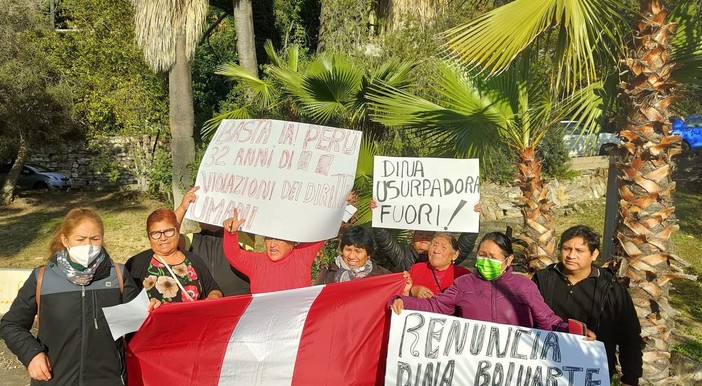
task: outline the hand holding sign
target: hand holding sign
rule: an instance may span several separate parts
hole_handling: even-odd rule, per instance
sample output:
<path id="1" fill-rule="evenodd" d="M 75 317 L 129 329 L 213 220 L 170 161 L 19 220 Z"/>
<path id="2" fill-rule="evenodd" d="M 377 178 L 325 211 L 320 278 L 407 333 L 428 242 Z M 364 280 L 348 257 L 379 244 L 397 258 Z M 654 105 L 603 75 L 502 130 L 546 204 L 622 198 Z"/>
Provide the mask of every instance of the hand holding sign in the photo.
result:
<path id="1" fill-rule="evenodd" d="M 395 313 L 399 315 L 404 308 L 404 303 L 402 299 L 400 298 L 394 300 L 391 307 Z"/>
<path id="2" fill-rule="evenodd" d="M 410 292 L 411 296 L 424 299 L 434 296 L 434 293 L 428 288 L 424 286 L 418 285 L 414 286 L 413 286 Z"/>
<path id="3" fill-rule="evenodd" d="M 237 209 L 233 209 L 233 216 L 230 218 L 225 220 L 223 224 L 224 229 L 231 234 L 232 233 L 236 232 L 239 228 L 245 221 L 245 219 L 239 219 L 238 217 L 238 213 Z"/>

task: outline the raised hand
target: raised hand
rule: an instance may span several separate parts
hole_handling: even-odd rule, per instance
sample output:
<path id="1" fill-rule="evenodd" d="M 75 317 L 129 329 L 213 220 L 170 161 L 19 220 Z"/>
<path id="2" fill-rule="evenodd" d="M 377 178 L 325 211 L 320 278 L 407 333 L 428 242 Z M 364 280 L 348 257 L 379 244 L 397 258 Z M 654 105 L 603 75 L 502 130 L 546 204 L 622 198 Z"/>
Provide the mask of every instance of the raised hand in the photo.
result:
<path id="1" fill-rule="evenodd" d="M 239 228 L 245 221 L 244 219 L 238 219 L 238 213 L 237 209 L 233 209 L 233 216 L 230 218 L 225 220 L 223 224 L 223 226 L 224 230 L 230 233 L 230 234 L 236 232 Z"/>
<path id="2" fill-rule="evenodd" d="M 201 188 L 198 186 L 196 186 L 192 188 L 184 195 L 179 207 L 185 210 L 187 210 L 187 209 L 191 203 L 195 202 L 197 198 L 196 194 L 195 193 Z"/>

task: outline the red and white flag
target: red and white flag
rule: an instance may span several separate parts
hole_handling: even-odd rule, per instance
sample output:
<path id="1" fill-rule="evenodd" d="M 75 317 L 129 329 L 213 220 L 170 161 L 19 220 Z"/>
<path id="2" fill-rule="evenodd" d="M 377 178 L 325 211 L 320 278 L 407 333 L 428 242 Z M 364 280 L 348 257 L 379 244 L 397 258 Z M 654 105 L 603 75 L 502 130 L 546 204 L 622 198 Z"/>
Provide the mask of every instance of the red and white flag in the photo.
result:
<path id="1" fill-rule="evenodd" d="M 382 385 L 389 323 L 387 302 L 390 297 L 403 291 L 405 280 L 400 273 L 347 282 L 292 290 L 187 303 L 168 304 L 151 313 L 129 344 L 127 356 L 129 385 L 283 385 Z"/>

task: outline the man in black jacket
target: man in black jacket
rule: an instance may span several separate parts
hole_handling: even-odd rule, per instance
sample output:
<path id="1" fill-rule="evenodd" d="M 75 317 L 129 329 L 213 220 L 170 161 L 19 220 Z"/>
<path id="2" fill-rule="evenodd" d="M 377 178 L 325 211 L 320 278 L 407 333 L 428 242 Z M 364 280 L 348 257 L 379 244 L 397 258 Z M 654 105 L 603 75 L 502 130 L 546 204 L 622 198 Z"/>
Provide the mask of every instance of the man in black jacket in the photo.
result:
<path id="1" fill-rule="evenodd" d="M 587 226 L 579 225 L 568 229 L 562 234 L 560 243 L 561 261 L 535 273 L 533 278 L 546 302 L 553 311 L 564 320 L 571 319 L 582 321 L 597 335 L 597 340 L 603 341 L 607 353 L 610 376 L 616 373 L 617 360 L 615 353 L 618 347 L 622 375 L 621 379 L 622 385 L 637 386 L 642 373 L 641 327 L 631 297 L 625 288 L 619 283 L 611 272 L 593 264 L 599 253 L 600 236 Z"/>

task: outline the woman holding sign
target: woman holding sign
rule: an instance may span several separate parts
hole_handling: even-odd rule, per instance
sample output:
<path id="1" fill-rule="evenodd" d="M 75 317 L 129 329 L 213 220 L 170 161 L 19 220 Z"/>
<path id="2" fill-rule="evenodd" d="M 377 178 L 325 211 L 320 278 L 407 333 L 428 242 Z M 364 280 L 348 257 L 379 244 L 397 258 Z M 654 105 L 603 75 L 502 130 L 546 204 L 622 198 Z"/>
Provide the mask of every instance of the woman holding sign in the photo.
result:
<path id="1" fill-rule="evenodd" d="M 340 241 L 340 255 L 336 256 L 335 261 L 322 269 L 319 273 L 315 282 L 315 285 L 341 282 L 392 273 L 371 259 L 374 253 L 374 249 L 373 235 L 369 229 L 361 226 L 353 226 L 346 231 Z"/>
<path id="2" fill-rule="evenodd" d="M 471 319 L 547 330 L 568 331 L 568 324 L 555 314 L 545 303 L 535 284 L 528 279 L 512 272 L 511 264 L 514 257 L 511 241 L 503 232 L 493 232 L 485 235 L 479 245 L 476 265 L 477 273 L 458 277 L 452 285 L 442 293 L 426 299 L 420 299 L 407 296 L 397 296 L 392 303 L 393 310 L 399 314 L 403 308 L 422 311 L 427 311 L 451 315 L 458 309 L 458 316 Z"/>
<path id="3" fill-rule="evenodd" d="M 269 237 L 264 238 L 266 253 L 241 250 L 239 246 L 237 231 L 246 220 L 238 218 L 238 210 L 234 209 L 232 218 L 225 220 L 223 226 L 225 231 L 224 240 L 224 252 L 231 265 L 236 269 L 250 278 L 251 294 L 284 290 L 311 286 L 311 267 L 315 258 L 325 241 L 320 241 L 312 243 L 300 243 Z"/>
<path id="4" fill-rule="evenodd" d="M 374 227 L 373 230 L 375 240 L 378 246 L 378 253 L 382 259 L 381 263 L 395 272 L 400 272 L 409 270 L 416 263 L 428 262 L 428 249 L 436 232 L 419 230 L 414 231 L 412 239 L 409 245 L 402 245 L 396 240 L 387 229 Z M 459 254 L 453 263 L 459 265 L 468 259 L 469 253 L 473 250 L 478 233 L 461 233 L 457 241 Z M 377 202 L 371 198 L 369 205 L 372 211 L 377 208 Z M 481 211 L 481 205 L 477 203 L 474 207 L 474 211 L 480 213 Z M 467 262 L 471 265 L 472 261 Z"/>

